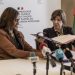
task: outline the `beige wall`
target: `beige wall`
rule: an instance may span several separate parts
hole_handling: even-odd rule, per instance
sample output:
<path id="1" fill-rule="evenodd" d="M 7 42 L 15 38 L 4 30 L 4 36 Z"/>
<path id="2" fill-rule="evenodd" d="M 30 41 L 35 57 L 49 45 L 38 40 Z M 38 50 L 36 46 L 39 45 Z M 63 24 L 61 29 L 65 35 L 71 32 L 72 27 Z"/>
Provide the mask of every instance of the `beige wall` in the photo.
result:
<path id="1" fill-rule="evenodd" d="M 52 27 L 52 25 L 53 25 L 51 20 L 50 20 L 52 12 L 57 9 L 61 9 L 61 0 L 47 0 L 48 4 L 47 5 L 47 12 L 48 16 L 47 14 L 48 18 L 47 22 L 48 21 L 47 27 Z"/>
<path id="2" fill-rule="evenodd" d="M 67 24 L 68 26 L 72 26 L 73 24 L 73 11 L 72 11 L 74 7 L 75 9 L 75 0 L 61 0 L 61 8 L 66 12 L 67 18 Z"/>

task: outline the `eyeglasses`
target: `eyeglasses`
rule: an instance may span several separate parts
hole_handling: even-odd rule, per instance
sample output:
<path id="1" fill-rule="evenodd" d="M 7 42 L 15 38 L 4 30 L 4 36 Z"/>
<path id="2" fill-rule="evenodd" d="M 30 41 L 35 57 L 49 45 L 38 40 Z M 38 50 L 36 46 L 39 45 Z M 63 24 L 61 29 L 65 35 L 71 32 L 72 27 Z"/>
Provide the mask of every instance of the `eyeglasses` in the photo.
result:
<path id="1" fill-rule="evenodd" d="M 18 20 L 20 19 L 15 19 L 16 22 L 20 21 Z"/>

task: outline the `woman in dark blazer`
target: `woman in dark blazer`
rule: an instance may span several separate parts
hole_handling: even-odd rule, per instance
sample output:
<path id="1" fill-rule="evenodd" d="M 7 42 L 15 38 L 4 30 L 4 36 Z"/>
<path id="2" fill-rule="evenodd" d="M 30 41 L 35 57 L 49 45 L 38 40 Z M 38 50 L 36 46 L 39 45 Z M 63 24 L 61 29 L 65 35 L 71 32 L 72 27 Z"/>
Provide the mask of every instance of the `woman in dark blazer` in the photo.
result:
<path id="1" fill-rule="evenodd" d="M 66 27 L 64 26 L 66 21 L 66 16 L 63 10 L 60 9 L 56 10 L 52 13 L 52 15 L 51 15 L 51 19 L 53 23 L 53 27 L 52 28 L 47 28 L 43 30 L 43 34 L 44 34 L 44 36 L 48 37 L 48 38 L 52 38 L 57 36 L 60 36 L 60 35 L 72 34 L 73 35 L 72 28 L 71 27 Z M 72 46 L 74 46 L 75 47 L 75 41 L 73 41 L 67 44 L 63 44 L 63 45 L 61 45 L 61 47 L 67 57 L 68 57 L 68 59 L 72 58 L 71 54 L 70 53 L 71 53 L 70 50 L 72 50 Z M 45 40 L 46 43 L 46 42 L 51 51 L 54 51 L 57 50 L 58 47 L 56 43 L 52 41 Z M 71 66 L 66 66 L 65 64 L 64 67 L 66 70 L 70 70 L 70 68 Z M 73 68 L 73 72 L 75 72 L 75 68 Z M 68 53 L 67 56 L 66 53 Z M 69 53 L 68 52 L 69 52 Z M 63 59 L 62 59 L 63 60 Z"/>
<path id="2" fill-rule="evenodd" d="M 72 29 L 71 27 L 64 26 L 66 22 L 66 16 L 63 10 L 59 9 L 57 10 L 56 10 L 52 13 L 51 18 L 51 19 L 53 23 L 53 27 L 51 28 L 47 28 L 43 30 L 44 37 L 45 36 L 49 38 L 52 38 L 57 36 L 69 34 L 73 34 Z M 45 40 L 45 41 L 50 49 L 53 51 L 57 49 L 58 47 L 55 45 L 57 44 L 52 41 Z M 72 50 L 72 43 L 75 47 L 75 42 L 70 42 L 69 44 L 63 45 L 60 47 L 63 48 L 63 49 L 67 47 L 71 50 Z"/>

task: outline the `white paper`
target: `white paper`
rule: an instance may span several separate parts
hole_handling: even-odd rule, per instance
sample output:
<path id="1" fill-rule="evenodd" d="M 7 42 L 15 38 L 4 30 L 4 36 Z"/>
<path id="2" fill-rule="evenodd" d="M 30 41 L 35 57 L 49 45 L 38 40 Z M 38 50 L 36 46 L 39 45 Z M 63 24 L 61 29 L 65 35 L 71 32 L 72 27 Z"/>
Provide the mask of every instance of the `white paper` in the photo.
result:
<path id="1" fill-rule="evenodd" d="M 66 35 L 62 35 L 52 38 L 53 41 L 61 44 L 66 44 L 71 42 L 75 40 L 75 35 L 71 35 L 70 34 Z"/>

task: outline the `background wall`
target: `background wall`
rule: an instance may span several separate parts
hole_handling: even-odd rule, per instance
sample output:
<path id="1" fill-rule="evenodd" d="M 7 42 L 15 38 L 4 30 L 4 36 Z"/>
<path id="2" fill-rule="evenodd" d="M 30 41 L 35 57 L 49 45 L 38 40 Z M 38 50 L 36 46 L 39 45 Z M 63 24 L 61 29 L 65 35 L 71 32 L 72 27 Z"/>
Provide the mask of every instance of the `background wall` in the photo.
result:
<path id="1" fill-rule="evenodd" d="M 48 21 L 47 19 L 48 23 L 47 27 L 52 27 L 52 21 L 49 19 L 51 19 L 51 15 L 53 11 L 57 9 L 61 9 L 61 0 L 47 0 L 48 4 L 47 3 L 48 9 L 47 13 L 48 11 Z"/>
<path id="2" fill-rule="evenodd" d="M 20 22 L 19 29 L 22 33 L 23 32 L 24 35 L 26 40 L 29 44 L 35 48 L 35 40 L 34 39 L 36 38 L 34 37 L 31 35 L 29 35 L 33 33 L 34 34 L 40 32 L 42 32 L 43 29 L 47 27 L 51 27 L 52 26 L 52 22 L 50 21 L 51 13 L 56 9 L 61 8 L 61 0 L 0 0 L 0 16 L 1 14 L 5 8 L 10 7 L 12 7 L 18 10 L 20 14 Z"/>
<path id="3" fill-rule="evenodd" d="M 72 27 L 73 23 L 73 10 L 75 7 L 75 0 L 61 0 L 61 7 L 65 12 L 67 16 L 67 25 Z"/>

